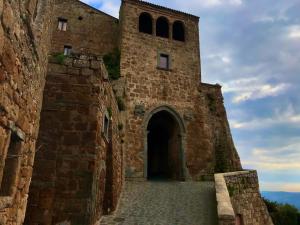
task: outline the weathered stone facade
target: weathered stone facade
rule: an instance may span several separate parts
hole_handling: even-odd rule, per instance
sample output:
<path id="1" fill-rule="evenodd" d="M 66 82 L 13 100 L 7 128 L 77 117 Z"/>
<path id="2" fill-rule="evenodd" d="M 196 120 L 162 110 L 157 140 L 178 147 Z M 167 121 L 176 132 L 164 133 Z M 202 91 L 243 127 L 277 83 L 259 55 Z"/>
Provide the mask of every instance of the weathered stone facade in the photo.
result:
<path id="1" fill-rule="evenodd" d="M 51 52 L 54 53 L 64 53 L 64 46 L 68 46 L 72 48 L 72 52 L 87 54 L 104 54 L 112 51 L 118 47 L 119 34 L 119 28 L 118 19 L 97 10 L 77 0 L 55 0 L 54 17 L 54 22 L 52 27 Z M 66 22 L 66 30 L 58 30 L 59 25 L 58 20 L 62 20 Z"/>
<path id="2" fill-rule="evenodd" d="M 226 171 L 233 171 L 241 168 L 238 156 L 232 142 L 219 86 L 201 84 L 199 42 L 198 17 L 178 12 L 139 1 L 127 0 L 122 1 L 120 26 L 121 38 L 121 74 L 126 80 L 126 104 L 127 108 L 126 125 L 126 176 L 132 178 L 148 178 L 148 163 L 147 128 L 150 118 L 156 113 L 168 109 L 182 126 L 179 133 L 180 153 L 180 165 L 182 172 L 179 179 L 193 179 L 198 180 L 207 175 L 212 175 L 220 163 L 215 161 L 221 154 L 225 154 L 224 160 Z M 150 34 L 139 32 L 139 16 L 145 12 L 151 15 L 154 33 Z M 163 16 L 167 19 L 169 27 L 169 38 L 155 36 L 156 21 Z M 176 20 L 184 24 L 185 38 L 184 42 L 172 39 L 172 25 Z M 170 62 L 170 68 L 166 69 L 159 68 L 158 62 L 160 53 L 168 55 Z"/>
<path id="3" fill-rule="evenodd" d="M 220 174 L 215 175 L 216 190 L 218 206 L 219 225 L 233 225 L 237 224 L 248 225 L 273 225 L 272 220 L 268 213 L 267 208 L 260 194 L 257 173 L 256 171 L 243 171 L 239 172 L 236 172 Z"/>
<path id="4" fill-rule="evenodd" d="M 38 132 L 43 90 L 44 86 L 47 64 L 47 55 L 49 51 L 51 16 L 53 1 L 49 0 L 40 1 L 34 0 L 19 1 L 13 0 L 1 0 L 0 3 L 0 111 L 0 182 L 1 186 L 0 193 L 0 225 L 22 224 L 24 219 L 30 182 L 36 147 L 36 140 Z"/>
<path id="5" fill-rule="evenodd" d="M 123 157 L 121 141 L 120 119 L 116 101 L 103 64 L 102 57 L 80 55 L 66 58 L 62 65 L 56 62 L 55 58 L 51 59 L 48 70 L 44 94 L 44 99 L 41 117 L 41 123 L 38 141 L 39 150 L 36 155 L 36 162 L 34 168 L 29 200 L 26 224 L 59 224 L 63 222 L 74 225 L 91 224 L 95 223 L 105 211 L 112 211 L 116 206 L 123 182 L 122 175 L 122 165 Z M 108 119 L 109 130 L 105 131 L 103 118 Z"/>

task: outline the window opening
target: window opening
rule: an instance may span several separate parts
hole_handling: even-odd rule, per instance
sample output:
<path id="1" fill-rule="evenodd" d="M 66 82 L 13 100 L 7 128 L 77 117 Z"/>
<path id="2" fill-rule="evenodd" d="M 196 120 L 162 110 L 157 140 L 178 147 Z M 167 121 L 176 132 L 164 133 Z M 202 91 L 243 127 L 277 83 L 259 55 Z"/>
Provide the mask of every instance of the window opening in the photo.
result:
<path id="1" fill-rule="evenodd" d="M 103 122 L 103 132 L 104 136 L 108 139 L 106 140 L 109 140 L 109 128 L 110 124 L 109 123 L 109 119 L 107 115 L 105 114 Z"/>
<path id="2" fill-rule="evenodd" d="M 162 69 L 168 69 L 170 68 L 169 55 L 165 54 L 159 54 L 159 63 L 158 67 Z"/>
<path id="3" fill-rule="evenodd" d="M 9 146 L 7 151 L 7 155 L 5 161 L 3 173 L 0 190 L 0 196 L 11 196 L 13 193 L 13 187 L 15 186 L 19 165 L 19 157 L 21 146 L 21 140 L 15 133 L 11 133 L 10 141 Z"/>
<path id="4" fill-rule="evenodd" d="M 58 21 L 58 30 L 62 31 L 66 31 L 67 29 L 67 20 L 65 19 L 59 18 Z"/>
<path id="5" fill-rule="evenodd" d="M 169 38 L 169 23 L 167 19 L 168 18 L 163 17 L 159 17 L 156 22 L 156 36 L 167 38 Z"/>
<path id="6" fill-rule="evenodd" d="M 173 25 L 173 39 L 176 40 L 184 42 L 185 40 L 185 32 L 183 23 L 179 21 L 175 21 Z"/>
<path id="7" fill-rule="evenodd" d="M 153 32 L 152 25 L 152 18 L 150 14 L 144 12 L 144 13 L 141 14 L 139 18 L 139 32 L 150 34 L 154 33 Z"/>
<path id="8" fill-rule="evenodd" d="M 70 46 L 64 46 L 64 55 L 68 56 L 71 55 L 72 49 L 72 47 Z"/>

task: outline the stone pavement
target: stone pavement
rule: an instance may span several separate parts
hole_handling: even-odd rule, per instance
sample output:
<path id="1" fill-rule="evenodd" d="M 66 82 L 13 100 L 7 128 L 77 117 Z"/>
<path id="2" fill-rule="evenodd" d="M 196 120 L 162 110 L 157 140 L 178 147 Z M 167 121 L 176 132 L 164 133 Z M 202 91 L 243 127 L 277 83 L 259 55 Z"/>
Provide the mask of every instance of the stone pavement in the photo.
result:
<path id="1" fill-rule="evenodd" d="M 212 182 L 181 182 L 153 181 L 151 182 L 126 182 L 125 187 L 120 200 L 119 207 L 113 215 L 105 216 L 101 220 L 100 225 L 217 225 L 217 220 L 216 203 L 214 183 Z"/>

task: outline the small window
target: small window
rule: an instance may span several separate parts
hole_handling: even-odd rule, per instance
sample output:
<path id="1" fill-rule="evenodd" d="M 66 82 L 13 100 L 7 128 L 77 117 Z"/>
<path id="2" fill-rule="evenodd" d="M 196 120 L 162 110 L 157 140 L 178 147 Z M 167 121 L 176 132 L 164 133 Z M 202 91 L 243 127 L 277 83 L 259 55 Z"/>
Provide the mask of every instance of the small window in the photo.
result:
<path id="1" fill-rule="evenodd" d="M 165 54 L 159 54 L 159 60 L 158 64 L 159 62 L 158 66 L 159 68 L 168 70 L 170 68 L 169 55 Z"/>
<path id="2" fill-rule="evenodd" d="M 144 12 L 143 14 L 142 12 L 139 18 L 139 32 L 150 34 L 154 33 L 152 31 L 152 18 L 150 14 Z"/>
<path id="3" fill-rule="evenodd" d="M 65 19 L 59 18 L 58 21 L 58 30 L 62 31 L 66 31 L 67 29 L 67 20 Z"/>
<path id="4" fill-rule="evenodd" d="M 156 22 L 156 36 L 167 38 L 169 38 L 169 23 L 167 18 L 163 17 L 159 17 Z"/>
<path id="5" fill-rule="evenodd" d="M 13 192 L 13 187 L 15 186 L 19 168 L 19 156 L 21 148 L 21 139 L 14 133 L 11 134 L 10 143 L 7 151 L 7 155 L 5 161 L 3 173 L 1 183 L 0 192 L 0 196 L 12 196 Z"/>
<path id="6" fill-rule="evenodd" d="M 68 56 L 71 55 L 72 49 L 72 47 L 70 46 L 64 46 L 64 55 Z"/>
<path id="7" fill-rule="evenodd" d="M 103 126 L 103 134 L 107 139 L 108 141 L 109 139 L 109 126 L 110 126 L 109 122 L 109 118 L 107 114 L 104 115 Z"/>

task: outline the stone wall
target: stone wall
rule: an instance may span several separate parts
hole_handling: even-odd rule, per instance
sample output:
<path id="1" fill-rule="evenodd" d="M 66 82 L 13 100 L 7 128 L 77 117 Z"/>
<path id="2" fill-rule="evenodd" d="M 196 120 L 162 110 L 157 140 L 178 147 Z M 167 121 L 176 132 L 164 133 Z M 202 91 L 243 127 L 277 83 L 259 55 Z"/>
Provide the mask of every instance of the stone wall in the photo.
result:
<path id="1" fill-rule="evenodd" d="M 202 110 L 202 112 L 198 112 L 199 115 L 204 115 L 204 121 L 201 122 L 206 124 L 209 129 L 209 135 L 207 139 L 208 143 L 204 144 L 207 146 L 212 145 L 212 150 L 214 154 L 212 159 L 214 167 L 214 173 L 227 172 L 241 170 L 242 168 L 239 156 L 235 147 L 234 144 L 229 125 L 225 107 L 224 107 L 222 91 L 221 86 L 217 84 L 215 85 L 201 83 L 199 87 L 199 91 L 201 96 L 204 100 L 205 106 Z M 208 132 L 201 132 L 200 130 L 199 134 L 203 133 L 204 134 Z M 195 108 L 199 108 L 199 106 L 195 106 Z M 194 130 L 198 128 L 194 128 Z"/>
<path id="2" fill-rule="evenodd" d="M 38 133 L 42 96 L 44 87 L 50 38 L 51 15 L 53 4 L 53 0 L 45 0 L 41 1 L 33 0 L 26 0 L 21 2 L 16 0 L 1 0 L 0 3 L 0 182 L 1 186 L 0 191 L 0 225 L 18 225 L 23 223 L 26 208 L 28 193 L 36 147 L 36 140 Z"/>
<path id="3" fill-rule="evenodd" d="M 78 55 L 71 58 L 65 58 L 63 62 L 57 62 L 55 57 L 51 59 L 48 70 L 41 119 L 40 133 L 38 139 L 39 152 L 37 152 L 30 193 L 26 224 L 69 224 L 76 225 L 93 224 L 101 217 L 102 213 L 114 210 L 120 194 L 123 181 L 123 153 L 121 141 L 121 133 L 119 115 L 116 101 L 101 57 L 82 55 Z M 108 133 L 104 132 L 104 120 L 105 116 L 110 123 Z"/>
<path id="4" fill-rule="evenodd" d="M 197 90 L 200 73 L 199 45 L 198 26 L 198 18 L 178 13 L 174 13 L 169 10 L 158 10 L 154 6 L 137 1 L 123 1 L 121 8 L 120 26 L 121 32 L 121 76 L 125 77 L 126 81 L 126 107 L 127 111 L 126 128 L 126 147 L 127 151 L 126 158 L 127 166 L 126 171 L 128 177 L 145 178 L 147 175 L 146 169 L 147 159 L 145 155 L 145 135 L 147 127 L 145 123 L 153 113 L 152 111 L 163 107 L 167 107 L 178 115 L 178 119 L 182 121 L 185 114 L 193 111 L 194 104 L 193 99 Z M 183 21 L 187 29 L 186 36 L 186 42 L 182 42 L 149 34 L 139 33 L 138 27 L 139 15 L 143 12 L 149 12 L 153 19 L 154 34 L 155 32 L 155 22 L 158 17 L 165 16 L 169 21 L 170 25 L 176 20 Z M 171 65 L 170 70 L 166 70 L 158 69 L 158 55 L 161 51 L 170 55 Z M 181 133 L 185 136 L 185 128 Z M 182 140 L 182 144 L 185 145 L 185 140 Z"/>
<path id="5" fill-rule="evenodd" d="M 118 29 L 119 25 L 117 19 L 77 0 L 56 0 L 54 14 L 54 18 L 52 38 L 51 53 L 60 53 L 64 52 L 64 46 L 67 45 L 72 47 L 72 51 L 76 53 L 82 53 L 86 54 L 90 53 L 98 55 L 111 52 L 118 47 Z M 62 31 L 58 29 L 58 20 L 59 18 L 67 20 L 67 24 L 66 31 Z"/>
<path id="6" fill-rule="evenodd" d="M 215 175 L 216 192 L 218 205 L 218 209 L 219 225 L 232 225 L 236 224 L 251 225 L 273 225 L 271 218 L 268 213 L 267 208 L 260 194 L 259 189 L 259 184 L 257 175 L 257 171 L 240 171 L 242 172 L 237 172 L 218 174 Z M 239 221 L 240 223 L 236 222 Z"/>
<path id="7" fill-rule="evenodd" d="M 121 77 L 125 79 L 126 117 L 126 177 L 131 178 L 147 178 L 147 133 L 147 125 L 153 115 L 162 111 L 169 111 L 178 123 L 182 125 L 180 131 L 180 155 L 183 172 L 183 179 L 190 179 L 199 180 L 208 175 L 212 178 L 215 171 L 232 171 L 241 169 L 240 162 L 232 140 L 224 106 L 221 90 L 219 86 L 201 84 L 199 44 L 199 31 L 198 26 L 199 18 L 194 16 L 140 1 L 123 0 L 120 13 Z M 163 16 L 168 20 L 170 32 L 170 38 L 157 37 L 155 32 L 157 19 Z M 152 16 L 153 34 L 139 32 L 139 16 L 145 12 Z M 185 34 L 185 42 L 177 41 L 172 39 L 172 24 L 176 21 L 180 21 L 184 24 Z M 159 53 L 168 54 L 170 59 L 170 68 L 166 70 L 158 68 Z"/>

